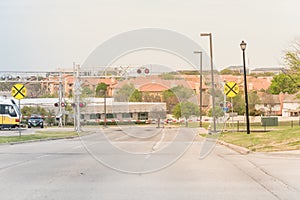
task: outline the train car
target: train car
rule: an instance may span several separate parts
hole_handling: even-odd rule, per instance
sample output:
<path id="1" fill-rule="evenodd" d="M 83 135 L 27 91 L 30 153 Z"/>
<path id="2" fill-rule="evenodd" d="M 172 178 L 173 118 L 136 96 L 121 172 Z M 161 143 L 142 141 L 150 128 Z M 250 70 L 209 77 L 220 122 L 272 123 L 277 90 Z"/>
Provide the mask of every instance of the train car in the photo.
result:
<path id="1" fill-rule="evenodd" d="M 9 129 L 18 127 L 19 125 L 19 121 L 21 118 L 22 117 L 21 114 L 19 107 L 18 107 L 13 99 L 0 99 L 0 129 L 9 128 Z"/>

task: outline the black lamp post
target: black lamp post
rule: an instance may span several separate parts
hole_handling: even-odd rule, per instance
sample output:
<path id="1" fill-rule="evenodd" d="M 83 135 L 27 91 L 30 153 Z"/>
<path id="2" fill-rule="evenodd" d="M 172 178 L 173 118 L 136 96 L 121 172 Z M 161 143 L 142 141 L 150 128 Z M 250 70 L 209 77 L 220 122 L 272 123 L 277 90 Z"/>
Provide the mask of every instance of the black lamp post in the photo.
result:
<path id="1" fill-rule="evenodd" d="M 200 54 L 200 66 L 199 77 L 200 75 L 199 80 L 200 78 L 199 83 L 200 84 L 199 87 L 200 85 L 199 90 L 199 95 L 200 99 L 199 106 L 199 126 L 202 127 L 202 81 L 203 83 L 202 78 L 202 52 L 200 51 L 194 51 L 194 54 Z"/>
<path id="2" fill-rule="evenodd" d="M 244 85 L 245 101 L 246 117 L 247 134 L 250 134 L 249 116 L 248 101 L 248 96 L 247 85 L 246 72 L 245 55 L 246 44 L 243 40 L 240 45 L 241 49 L 243 53 L 243 61 L 244 77 Z"/>

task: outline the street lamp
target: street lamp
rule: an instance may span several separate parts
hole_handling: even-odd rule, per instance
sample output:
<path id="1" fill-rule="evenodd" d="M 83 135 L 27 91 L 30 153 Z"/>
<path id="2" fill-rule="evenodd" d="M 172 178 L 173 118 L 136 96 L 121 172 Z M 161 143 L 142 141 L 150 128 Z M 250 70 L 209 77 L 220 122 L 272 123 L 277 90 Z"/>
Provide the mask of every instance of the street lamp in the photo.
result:
<path id="1" fill-rule="evenodd" d="M 244 85 L 245 101 L 246 117 L 247 134 L 250 134 L 249 116 L 248 105 L 248 96 L 247 85 L 246 72 L 245 55 L 246 44 L 243 40 L 240 45 L 241 49 L 243 53 L 243 61 L 244 77 Z"/>
<path id="2" fill-rule="evenodd" d="M 199 109 L 199 117 L 200 123 L 199 121 L 199 126 L 202 127 L 202 52 L 200 51 L 194 51 L 194 54 L 199 54 L 200 56 L 200 66 L 199 77 L 200 75 L 199 79 L 200 83 L 199 81 L 200 86 L 199 91 L 200 98 Z"/>
<path id="3" fill-rule="evenodd" d="M 213 124 L 213 131 L 214 133 L 218 132 L 216 130 L 216 125 L 215 108 L 215 95 L 214 86 L 215 88 L 214 81 L 214 76 L 213 61 L 212 44 L 212 34 L 210 33 L 201 33 L 200 36 L 208 36 L 210 40 L 210 56 L 211 72 L 211 76 L 212 92 L 211 90 L 212 98 L 212 108 Z"/>

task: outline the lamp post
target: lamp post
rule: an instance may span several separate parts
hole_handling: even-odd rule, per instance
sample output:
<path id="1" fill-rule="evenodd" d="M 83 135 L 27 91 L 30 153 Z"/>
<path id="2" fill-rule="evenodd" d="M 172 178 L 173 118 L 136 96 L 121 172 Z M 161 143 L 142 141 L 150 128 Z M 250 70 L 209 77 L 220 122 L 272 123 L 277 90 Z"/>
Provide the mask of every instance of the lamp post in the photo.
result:
<path id="1" fill-rule="evenodd" d="M 214 76 L 213 61 L 212 40 L 212 34 L 210 33 L 201 33 L 200 36 L 208 36 L 210 41 L 210 58 L 211 72 L 211 76 L 212 92 L 211 90 L 212 98 L 212 108 L 213 124 L 213 131 L 214 133 L 218 132 L 216 130 L 216 125 L 215 108 L 215 93 L 214 86 L 215 88 L 214 81 Z"/>
<path id="2" fill-rule="evenodd" d="M 203 83 L 202 78 L 202 52 L 200 51 L 194 51 L 194 54 L 199 54 L 200 56 L 200 62 L 199 81 L 200 81 L 199 84 L 200 84 L 199 91 L 200 102 L 199 103 L 199 126 L 202 127 L 202 81 Z"/>
<path id="3" fill-rule="evenodd" d="M 246 72 L 245 55 L 246 44 L 243 40 L 240 45 L 241 49 L 243 53 L 243 61 L 244 77 L 244 85 L 245 101 L 246 117 L 247 134 L 250 134 L 249 116 L 248 105 L 248 96 L 247 85 Z"/>

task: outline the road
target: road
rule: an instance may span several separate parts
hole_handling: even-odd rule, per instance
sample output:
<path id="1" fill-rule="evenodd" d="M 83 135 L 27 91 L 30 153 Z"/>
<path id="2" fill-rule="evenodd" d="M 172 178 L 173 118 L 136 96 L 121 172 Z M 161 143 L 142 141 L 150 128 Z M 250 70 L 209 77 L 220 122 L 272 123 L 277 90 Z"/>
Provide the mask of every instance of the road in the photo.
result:
<path id="1" fill-rule="evenodd" d="M 81 200 L 86 199 L 135 199 L 139 200 L 158 199 L 226 199 L 230 200 L 253 199 L 259 200 L 294 199 L 299 199 L 300 191 L 300 151 L 273 153 L 251 153 L 247 155 L 241 155 L 224 146 L 215 144 L 213 140 L 206 140 L 196 135 L 194 130 L 188 129 L 162 129 L 132 128 L 128 127 L 121 130 L 114 128 L 109 128 L 101 130 L 96 130 L 90 135 L 72 139 L 56 140 L 9 145 L 0 145 L 0 182 L 1 198 L 6 200 L 63 199 Z"/>

